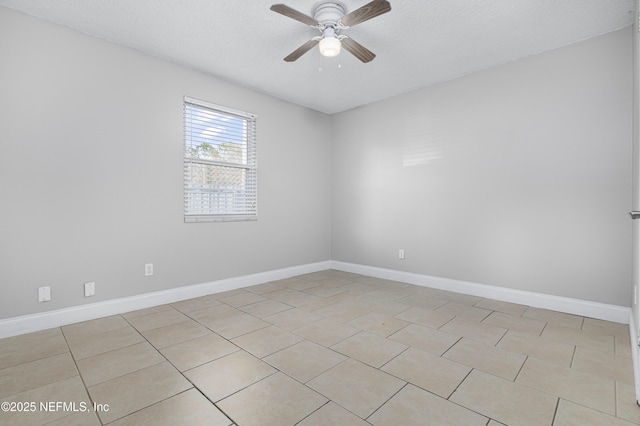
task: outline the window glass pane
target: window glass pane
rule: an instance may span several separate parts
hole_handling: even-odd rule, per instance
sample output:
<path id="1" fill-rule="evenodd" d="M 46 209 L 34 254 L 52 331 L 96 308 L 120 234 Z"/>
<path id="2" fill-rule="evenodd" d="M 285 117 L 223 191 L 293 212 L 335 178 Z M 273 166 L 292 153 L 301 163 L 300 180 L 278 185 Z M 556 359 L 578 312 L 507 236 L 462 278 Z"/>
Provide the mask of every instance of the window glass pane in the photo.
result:
<path id="1" fill-rule="evenodd" d="M 225 112 L 222 108 L 215 109 L 189 101 L 185 97 L 184 112 L 185 130 L 184 143 L 184 199 L 185 221 L 232 220 L 245 220 L 257 216 L 257 180 L 255 138 L 255 116 L 249 115 L 241 116 L 237 113 Z"/>
<path id="2" fill-rule="evenodd" d="M 246 119 L 214 112 L 187 103 L 185 113 L 186 127 L 185 131 L 186 155 L 193 158 L 241 164 L 247 164 L 248 158 Z"/>

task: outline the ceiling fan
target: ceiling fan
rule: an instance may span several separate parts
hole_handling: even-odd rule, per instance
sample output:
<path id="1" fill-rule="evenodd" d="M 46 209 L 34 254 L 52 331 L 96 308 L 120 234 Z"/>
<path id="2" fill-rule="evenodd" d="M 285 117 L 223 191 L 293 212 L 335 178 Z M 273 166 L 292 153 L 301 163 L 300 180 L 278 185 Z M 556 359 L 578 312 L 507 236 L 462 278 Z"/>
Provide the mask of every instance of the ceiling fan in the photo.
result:
<path id="1" fill-rule="evenodd" d="M 347 14 L 344 7 L 340 4 L 335 2 L 322 2 L 314 10 L 312 17 L 297 11 L 283 4 L 276 4 L 271 6 L 271 10 L 320 30 L 321 36 L 315 36 L 283 59 L 287 62 L 293 62 L 318 44 L 320 52 L 323 56 L 331 57 L 338 55 L 342 46 L 357 58 L 364 63 L 370 62 L 375 58 L 375 54 L 348 36 L 340 33 L 342 31 L 390 11 L 391 7 L 387 0 L 375 0 Z"/>

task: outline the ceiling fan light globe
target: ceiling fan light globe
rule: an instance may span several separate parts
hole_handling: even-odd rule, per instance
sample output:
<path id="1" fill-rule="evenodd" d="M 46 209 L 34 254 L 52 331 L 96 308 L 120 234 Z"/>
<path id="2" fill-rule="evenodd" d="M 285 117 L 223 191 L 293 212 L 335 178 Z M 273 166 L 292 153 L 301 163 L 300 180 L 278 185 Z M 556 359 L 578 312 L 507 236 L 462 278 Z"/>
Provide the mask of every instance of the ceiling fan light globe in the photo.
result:
<path id="1" fill-rule="evenodd" d="M 328 57 L 332 57 L 336 56 L 340 53 L 341 49 L 341 43 L 339 39 L 335 37 L 324 37 L 319 43 L 319 49 L 322 56 Z"/>

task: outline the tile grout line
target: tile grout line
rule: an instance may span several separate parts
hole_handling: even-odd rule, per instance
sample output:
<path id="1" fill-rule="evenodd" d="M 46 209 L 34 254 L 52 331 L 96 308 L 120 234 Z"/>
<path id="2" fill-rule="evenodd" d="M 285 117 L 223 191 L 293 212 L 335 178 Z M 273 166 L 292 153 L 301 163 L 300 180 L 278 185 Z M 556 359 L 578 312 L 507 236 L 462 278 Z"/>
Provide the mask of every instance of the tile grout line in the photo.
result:
<path id="1" fill-rule="evenodd" d="M 390 359 L 385 362 L 379 367 L 378 368 L 374 367 L 375 368 L 380 371 L 384 373 L 389 374 L 401 380 L 404 380 L 394 375 L 393 374 L 383 370 L 383 367 L 399 357 L 413 347 L 409 346 L 411 345 L 406 345 L 404 346 L 408 346 L 399 353 L 395 355 Z"/>
<path id="2" fill-rule="evenodd" d="M 368 416 L 363 420 L 367 421 L 386 404 L 394 397 L 404 389 L 410 384 L 409 382 L 405 381 L 405 384 L 392 395 L 381 404 Z"/>
<path id="3" fill-rule="evenodd" d="M 578 346 L 579 345 L 574 345 L 574 348 L 573 348 L 571 360 L 569 364 L 569 368 L 572 368 L 574 364 L 577 350 Z"/>
<path id="4" fill-rule="evenodd" d="M 517 373 L 512 381 L 514 383 L 516 383 L 518 378 L 522 371 L 529 358 L 529 356 L 527 355 L 525 355 L 525 359 L 519 369 Z"/>
<path id="5" fill-rule="evenodd" d="M 77 360 L 73 353 L 69 344 L 67 336 L 64 332 L 63 327 L 59 327 L 62 335 L 69 350 L 69 353 L 74 363 L 74 365 L 78 373 L 78 377 L 79 377 L 82 383 L 88 398 L 91 403 L 93 404 L 97 403 L 93 399 L 83 376 L 77 364 Z M 94 413 L 96 418 L 97 418 L 100 425 L 104 425 L 103 421 L 97 413 Z"/>
<path id="6" fill-rule="evenodd" d="M 447 352 L 448 352 L 464 338 L 464 336 L 462 336 L 457 340 L 450 346 L 441 354 L 439 356 L 440 358 L 444 358 L 444 356 Z M 445 359 L 449 359 L 447 358 L 445 358 Z"/>
<path id="7" fill-rule="evenodd" d="M 552 426 L 555 422 L 555 421 L 558 411 L 560 401 L 560 397 L 557 397 L 556 404 L 555 408 L 554 413 L 551 424 Z"/>
<path id="8" fill-rule="evenodd" d="M 487 426 L 493 418 L 474 409 L 467 407 L 456 402 L 451 400 L 451 397 L 455 394 L 458 389 L 466 380 L 471 374 L 475 370 L 482 372 L 482 371 L 475 368 L 470 368 L 470 370 L 464 378 L 460 382 L 447 398 L 442 398 L 447 401 L 457 406 L 467 410 L 475 413 L 483 417 L 488 418 Z M 435 394 L 433 395 L 440 396 Z M 485 373 L 488 374 L 490 373 Z"/>
<path id="9" fill-rule="evenodd" d="M 331 399 L 327 398 L 327 401 L 319 407 L 308 414 L 303 418 L 297 422 L 296 422 L 294 426 L 299 424 L 319 411 L 324 407 L 331 403 L 332 401 Z"/>

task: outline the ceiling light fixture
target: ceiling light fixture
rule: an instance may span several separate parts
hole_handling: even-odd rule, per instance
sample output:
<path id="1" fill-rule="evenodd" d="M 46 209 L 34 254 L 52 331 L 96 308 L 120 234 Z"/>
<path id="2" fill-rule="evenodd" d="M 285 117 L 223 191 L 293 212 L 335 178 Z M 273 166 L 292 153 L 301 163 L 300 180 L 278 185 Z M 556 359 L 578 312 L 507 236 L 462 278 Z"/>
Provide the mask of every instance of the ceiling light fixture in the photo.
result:
<path id="1" fill-rule="evenodd" d="M 341 41 L 336 37 L 334 28 L 328 27 L 324 30 L 322 39 L 319 42 L 319 50 L 321 54 L 326 57 L 332 57 L 336 56 L 340 53 L 341 49 Z"/>

